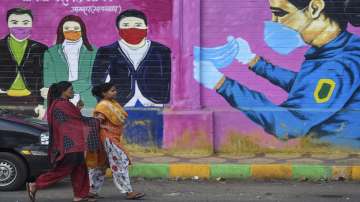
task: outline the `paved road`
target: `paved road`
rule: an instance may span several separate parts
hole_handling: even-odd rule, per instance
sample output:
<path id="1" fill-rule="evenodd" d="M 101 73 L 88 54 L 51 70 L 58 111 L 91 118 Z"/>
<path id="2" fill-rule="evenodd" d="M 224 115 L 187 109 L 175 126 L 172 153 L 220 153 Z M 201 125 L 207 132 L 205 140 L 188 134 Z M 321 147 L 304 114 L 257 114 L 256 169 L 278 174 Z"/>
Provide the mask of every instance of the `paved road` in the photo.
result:
<path id="1" fill-rule="evenodd" d="M 176 201 L 182 202 L 187 201 L 245 201 L 295 202 L 328 202 L 337 201 L 360 202 L 360 183 L 350 182 L 323 183 L 297 182 L 276 182 L 230 181 L 218 182 L 214 181 L 210 182 L 204 181 L 170 181 L 160 180 L 146 181 L 137 179 L 133 183 L 134 188 L 139 191 L 143 191 L 147 193 L 146 198 L 142 201 L 157 201 L 161 202 Z M 56 202 L 71 201 L 72 193 L 70 183 L 66 180 L 49 189 L 38 192 L 38 202 Z M 122 195 L 118 193 L 110 180 L 108 180 L 101 194 L 107 198 L 98 201 L 105 202 L 111 202 L 124 201 Z M 27 202 L 25 190 L 15 192 L 0 192 L 0 202 Z"/>

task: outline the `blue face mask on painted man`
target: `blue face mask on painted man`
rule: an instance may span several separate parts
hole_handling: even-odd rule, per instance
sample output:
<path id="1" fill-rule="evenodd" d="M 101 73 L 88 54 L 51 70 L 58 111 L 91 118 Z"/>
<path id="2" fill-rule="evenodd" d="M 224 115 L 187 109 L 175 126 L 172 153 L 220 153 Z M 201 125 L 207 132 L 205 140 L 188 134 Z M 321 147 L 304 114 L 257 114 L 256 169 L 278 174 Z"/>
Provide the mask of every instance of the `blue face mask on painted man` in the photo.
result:
<path id="1" fill-rule="evenodd" d="M 286 26 L 283 24 L 271 21 L 265 21 L 264 30 L 264 40 L 270 48 L 271 48 L 276 52 L 283 55 L 286 55 L 298 48 L 306 45 L 306 44 L 303 40 L 299 32 Z M 286 21 L 288 21 L 292 19 L 290 18 L 294 18 L 295 14 L 289 16 Z M 309 7 L 306 7 L 302 9 L 297 11 L 298 12 L 303 12 Z M 301 29 L 302 30 L 307 26 L 310 24 L 307 24 L 306 26 Z"/>
<path id="2" fill-rule="evenodd" d="M 287 55 L 293 51 L 298 48 L 306 45 L 301 36 L 300 33 L 282 24 L 270 21 L 265 21 L 264 38 L 265 41 L 268 46 L 276 52 L 283 55 Z"/>

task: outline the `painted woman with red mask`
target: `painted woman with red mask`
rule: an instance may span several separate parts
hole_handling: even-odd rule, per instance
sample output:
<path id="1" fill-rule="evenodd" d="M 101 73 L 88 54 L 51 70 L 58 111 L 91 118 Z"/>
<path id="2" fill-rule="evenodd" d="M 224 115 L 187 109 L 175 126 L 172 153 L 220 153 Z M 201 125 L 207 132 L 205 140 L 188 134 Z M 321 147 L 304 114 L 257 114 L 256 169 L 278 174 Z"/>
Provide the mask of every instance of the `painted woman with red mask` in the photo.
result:
<path id="1" fill-rule="evenodd" d="M 96 100 L 91 94 L 90 80 L 91 72 L 97 49 L 89 43 L 87 36 L 87 30 L 85 24 L 81 18 L 73 15 L 67 15 L 60 22 L 57 29 L 57 37 L 56 44 L 47 51 L 44 56 L 44 87 L 42 90 L 42 94 L 45 99 L 46 95 L 47 89 L 53 82 L 66 81 L 70 81 L 74 88 L 75 94 L 71 102 L 77 105 L 80 100 L 82 100 L 85 106 L 83 111 L 85 115 L 91 116 L 91 109 L 96 105 Z"/>
<path id="2" fill-rule="evenodd" d="M 147 35 L 149 30 L 147 18 L 143 12 L 136 10 L 125 10 L 116 19 L 116 26 L 118 30 L 119 40 L 110 45 L 99 48 L 94 64 L 92 74 L 92 85 L 95 86 L 108 81 L 114 83 L 119 93 L 116 98 L 119 103 L 126 107 L 162 107 L 170 101 L 171 59 L 171 52 L 169 48 L 157 42 L 148 39 Z"/>

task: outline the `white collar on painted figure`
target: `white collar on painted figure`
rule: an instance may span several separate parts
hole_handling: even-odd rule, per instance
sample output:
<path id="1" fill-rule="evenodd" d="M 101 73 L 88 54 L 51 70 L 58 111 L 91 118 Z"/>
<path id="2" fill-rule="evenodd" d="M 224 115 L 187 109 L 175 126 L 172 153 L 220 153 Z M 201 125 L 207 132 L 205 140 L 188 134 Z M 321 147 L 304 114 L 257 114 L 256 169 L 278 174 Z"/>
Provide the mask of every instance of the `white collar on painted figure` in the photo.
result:
<path id="1" fill-rule="evenodd" d="M 63 43 L 62 42 L 62 47 L 65 48 L 69 47 L 76 48 L 74 47 L 78 48 L 81 48 L 82 44 L 83 46 L 83 41 L 81 37 L 80 39 L 76 41 L 72 41 L 65 39 Z"/>

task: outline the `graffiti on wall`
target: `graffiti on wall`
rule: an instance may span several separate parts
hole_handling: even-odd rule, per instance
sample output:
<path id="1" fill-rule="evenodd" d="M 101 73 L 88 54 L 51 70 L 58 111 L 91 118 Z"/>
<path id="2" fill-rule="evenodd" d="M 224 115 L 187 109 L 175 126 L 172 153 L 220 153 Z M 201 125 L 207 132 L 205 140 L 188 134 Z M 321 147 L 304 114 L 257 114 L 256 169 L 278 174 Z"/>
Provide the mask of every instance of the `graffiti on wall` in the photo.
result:
<path id="1" fill-rule="evenodd" d="M 305 58 L 299 71 L 294 71 L 275 65 L 252 51 L 251 45 L 243 38 L 229 36 L 226 45 L 210 48 L 194 47 L 194 78 L 206 88 L 214 90 L 219 94 L 233 107 L 244 113 L 246 117 L 264 129 L 267 133 L 275 136 L 279 139 L 286 140 L 305 136 L 310 137 L 317 141 L 333 145 L 360 148 L 360 127 L 358 110 L 360 106 L 359 98 L 360 72 L 360 37 L 347 31 L 348 23 L 358 27 L 360 21 L 359 14 L 359 6 L 357 1 L 338 1 L 337 5 L 326 0 L 314 1 L 310 0 L 306 1 L 288 0 L 283 1 L 269 0 L 272 17 L 271 21 L 264 22 L 264 32 L 263 40 L 273 51 L 284 56 L 284 58 L 296 49 L 305 45 L 311 46 L 305 54 Z M 276 104 L 267 98 L 264 94 L 251 89 L 239 81 L 231 79 L 231 75 L 226 76 L 220 71 L 229 65 L 234 61 L 249 66 L 250 71 L 284 90 L 288 95 L 286 100 L 280 104 Z M 334 13 L 328 13 L 335 10 L 342 12 Z"/>

